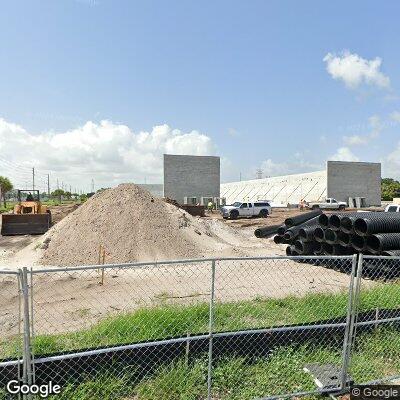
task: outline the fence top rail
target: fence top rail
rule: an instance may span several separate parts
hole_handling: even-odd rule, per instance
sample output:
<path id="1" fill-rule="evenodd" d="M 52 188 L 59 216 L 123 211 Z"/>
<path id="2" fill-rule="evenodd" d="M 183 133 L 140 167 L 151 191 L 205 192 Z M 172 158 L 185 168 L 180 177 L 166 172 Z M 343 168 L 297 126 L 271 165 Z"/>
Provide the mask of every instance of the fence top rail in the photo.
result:
<path id="1" fill-rule="evenodd" d="M 393 256 L 375 255 L 362 255 L 363 259 L 382 259 L 387 260 L 385 259 L 392 260 L 400 260 L 400 256 Z"/>
<path id="2" fill-rule="evenodd" d="M 67 272 L 100 269 L 130 269 L 151 267 L 152 268 L 167 265 L 192 264 L 197 263 L 201 263 L 223 261 L 235 261 L 258 260 L 302 260 L 306 259 L 313 260 L 323 260 L 327 259 L 334 260 L 352 260 L 354 256 L 295 256 L 277 256 L 273 255 L 271 256 L 249 257 L 232 257 L 210 258 L 191 259 L 171 260 L 162 260 L 141 262 L 109 264 L 98 264 L 77 266 L 65 267 L 54 267 L 35 269 L 31 268 L 31 273 L 35 274 L 57 272 Z"/>
<path id="3" fill-rule="evenodd" d="M 8 270 L 0 270 L 0 275 L 19 275 L 19 272 L 18 271 Z"/>

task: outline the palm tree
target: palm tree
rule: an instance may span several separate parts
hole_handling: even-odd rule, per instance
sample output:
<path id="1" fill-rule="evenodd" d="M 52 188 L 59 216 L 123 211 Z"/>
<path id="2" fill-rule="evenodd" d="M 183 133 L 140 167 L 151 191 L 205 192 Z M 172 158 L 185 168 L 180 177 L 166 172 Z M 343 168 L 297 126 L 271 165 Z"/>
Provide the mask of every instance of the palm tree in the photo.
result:
<path id="1" fill-rule="evenodd" d="M 4 207 L 6 207 L 6 196 L 5 198 L 6 193 L 13 189 L 13 186 L 10 180 L 6 177 L 0 176 L 0 191 L 3 199 Z"/>

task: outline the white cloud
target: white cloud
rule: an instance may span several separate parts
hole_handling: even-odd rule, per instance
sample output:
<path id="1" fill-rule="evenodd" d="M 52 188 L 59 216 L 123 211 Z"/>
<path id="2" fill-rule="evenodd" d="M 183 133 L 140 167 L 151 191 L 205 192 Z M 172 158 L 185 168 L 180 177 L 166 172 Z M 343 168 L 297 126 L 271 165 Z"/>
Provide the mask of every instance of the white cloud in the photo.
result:
<path id="1" fill-rule="evenodd" d="M 278 163 L 280 162 L 275 162 L 271 159 L 268 159 L 262 162 L 260 168 L 263 172 L 263 177 L 277 176 L 284 175 L 294 174 L 306 172 L 311 172 L 324 169 L 323 165 L 310 162 L 299 157 L 299 154 L 297 154 L 296 161 L 292 162 L 286 162 Z M 255 173 L 254 176 L 248 178 L 253 180 L 256 175 Z"/>
<path id="2" fill-rule="evenodd" d="M 236 137 L 240 136 L 240 134 L 237 130 L 233 128 L 229 128 L 228 131 L 228 135 L 232 137 Z"/>
<path id="3" fill-rule="evenodd" d="M 400 111 L 395 111 L 391 113 L 390 116 L 391 119 L 396 122 L 400 122 Z"/>
<path id="4" fill-rule="evenodd" d="M 390 79 L 380 71 L 382 59 L 378 57 L 374 59 L 370 60 L 365 59 L 356 54 L 352 54 L 348 51 L 345 51 L 338 55 L 329 53 L 322 59 L 326 64 L 326 69 L 333 79 L 342 80 L 348 88 L 354 89 L 363 84 L 373 85 L 382 88 L 390 88 Z"/>
<path id="5" fill-rule="evenodd" d="M 382 176 L 386 177 L 390 177 L 398 179 L 400 179 L 400 142 L 398 142 L 396 147 L 394 151 L 393 151 L 381 161 L 382 163 Z"/>
<path id="6" fill-rule="evenodd" d="M 367 136 L 355 135 L 351 135 L 353 136 L 344 136 L 343 139 L 344 143 L 349 146 L 356 145 L 363 145 L 368 143 L 369 141 L 369 137 Z"/>
<path id="7" fill-rule="evenodd" d="M 379 116 L 377 115 L 372 115 L 368 120 L 369 125 L 370 129 L 370 133 L 365 135 L 361 135 L 343 136 L 344 143 L 348 146 L 359 145 L 363 145 L 367 144 L 371 141 L 379 136 L 383 128 L 383 125 Z"/>
<path id="8" fill-rule="evenodd" d="M 358 157 L 354 155 L 348 147 L 341 147 L 337 149 L 336 153 L 327 158 L 329 159 L 327 160 L 338 161 L 359 161 Z"/>
<path id="9" fill-rule="evenodd" d="M 46 132 L 33 134 L 20 126 L 0 119 L 0 175 L 6 174 L 15 181 L 15 185 L 24 185 L 25 181 L 30 181 L 30 167 L 35 166 L 38 173 L 37 179 L 38 185 L 43 183 L 44 177 L 39 173 L 50 171 L 53 180 L 57 178 L 75 187 L 88 190 L 92 177 L 97 188 L 114 185 L 121 182 L 131 181 L 141 183 L 146 179 L 148 183 L 162 183 L 163 153 L 199 155 L 206 155 L 215 154 L 215 147 L 210 137 L 196 131 L 186 132 L 171 128 L 167 125 L 156 126 L 150 131 L 133 132 L 128 126 L 115 123 L 105 120 L 98 123 L 88 122 L 78 128 L 63 132 Z M 14 164 L 23 165 L 14 169 Z"/>

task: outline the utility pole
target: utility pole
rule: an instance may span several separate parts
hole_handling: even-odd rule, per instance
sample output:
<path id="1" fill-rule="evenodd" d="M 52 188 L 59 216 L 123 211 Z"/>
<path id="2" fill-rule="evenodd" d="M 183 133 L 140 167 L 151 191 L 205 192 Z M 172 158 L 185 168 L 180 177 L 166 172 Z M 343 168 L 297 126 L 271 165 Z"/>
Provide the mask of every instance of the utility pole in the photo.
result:
<path id="1" fill-rule="evenodd" d="M 57 189 L 59 189 L 59 181 L 57 177 Z"/>
<path id="2" fill-rule="evenodd" d="M 35 169 L 33 166 L 32 171 L 32 190 L 36 189 L 35 188 Z"/>
<path id="3" fill-rule="evenodd" d="M 48 195 L 50 198 L 50 182 L 49 173 L 47 176 L 47 187 Z"/>
<path id="4" fill-rule="evenodd" d="M 94 189 L 94 180 L 92 177 L 91 184 L 91 191 L 93 194 L 95 190 Z"/>

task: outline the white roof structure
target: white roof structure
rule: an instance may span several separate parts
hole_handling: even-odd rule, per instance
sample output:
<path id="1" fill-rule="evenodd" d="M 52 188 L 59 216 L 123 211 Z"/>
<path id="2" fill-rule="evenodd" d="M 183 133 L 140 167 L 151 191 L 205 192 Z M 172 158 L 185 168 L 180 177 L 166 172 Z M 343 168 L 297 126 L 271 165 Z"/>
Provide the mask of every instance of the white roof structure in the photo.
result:
<path id="1" fill-rule="evenodd" d="M 298 204 L 303 199 L 310 201 L 319 200 L 327 196 L 327 170 L 315 172 L 274 177 L 227 183 L 221 184 L 221 197 L 226 198 L 226 203 L 230 204 L 236 201 L 244 201 L 269 200 L 275 205 Z"/>

